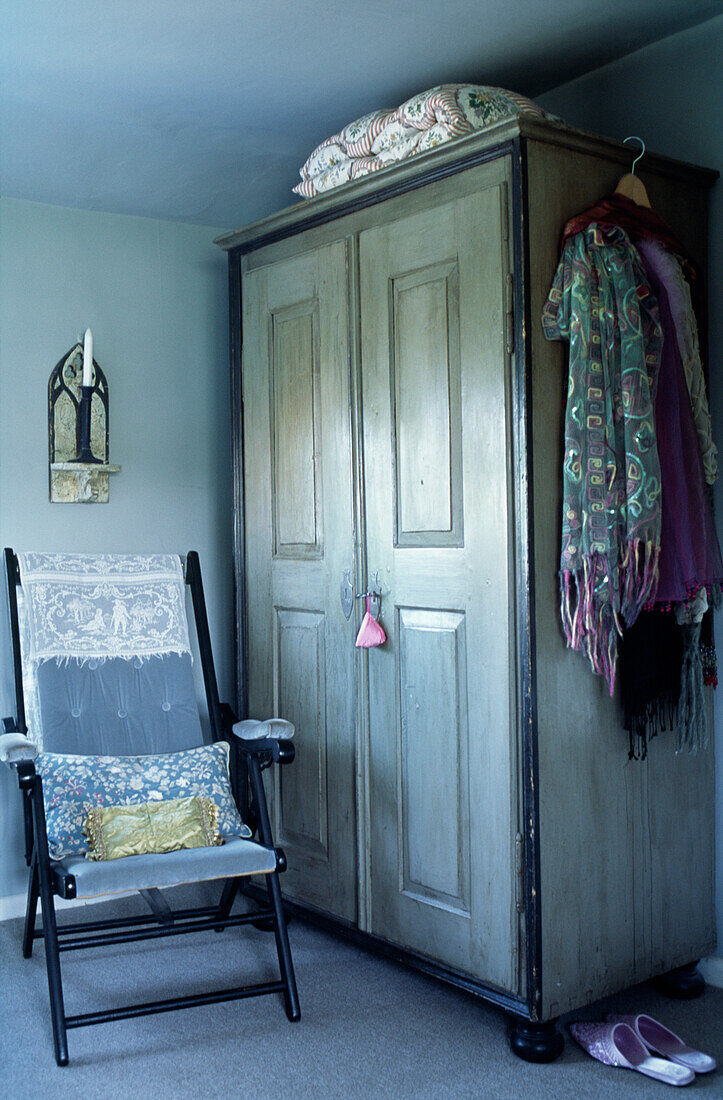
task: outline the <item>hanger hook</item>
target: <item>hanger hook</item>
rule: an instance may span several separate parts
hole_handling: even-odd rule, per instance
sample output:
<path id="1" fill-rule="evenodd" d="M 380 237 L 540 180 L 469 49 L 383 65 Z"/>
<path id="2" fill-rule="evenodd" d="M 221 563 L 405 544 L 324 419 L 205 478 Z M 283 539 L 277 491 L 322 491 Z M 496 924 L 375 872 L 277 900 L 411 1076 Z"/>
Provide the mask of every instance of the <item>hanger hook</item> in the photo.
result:
<path id="1" fill-rule="evenodd" d="M 634 136 L 629 136 L 623 139 L 624 143 L 635 141 L 639 141 L 642 148 L 638 156 L 633 161 L 631 169 L 631 174 L 635 174 L 635 167 L 639 160 L 645 155 L 646 149 L 645 143 L 641 137 L 632 135 Z"/>

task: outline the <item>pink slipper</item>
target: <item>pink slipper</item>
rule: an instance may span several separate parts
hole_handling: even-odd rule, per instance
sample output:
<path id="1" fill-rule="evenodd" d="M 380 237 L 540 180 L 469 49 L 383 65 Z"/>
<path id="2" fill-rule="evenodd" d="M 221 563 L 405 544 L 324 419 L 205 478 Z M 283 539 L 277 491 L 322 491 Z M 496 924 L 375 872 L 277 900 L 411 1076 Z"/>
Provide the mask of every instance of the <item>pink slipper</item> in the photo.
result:
<path id="1" fill-rule="evenodd" d="M 628 1068 L 665 1083 L 677 1086 L 687 1085 L 695 1079 L 692 1070 L 660 1058 L 652 1057 L 648 1049 L 628 1023 L 610 1023 L 575 1023 L 570 1025 L 570 1031 L 576 1040 L 590 1055 L 606 1065 Z"/>
<path id="2" fill-rule="evenodd" d="M 629 1025 L 647 1048 L 675 1063 L 691 1070 L 698 1074 L 712 1072 L 716 1067 L 716 1062 L 714 1058 L 688 1046 L 674 1033 L 650 1016 L 642 1014 L 636 1015 L 616 1015 L 607 1016 L 608 1022 L 617 1022 Z"/>

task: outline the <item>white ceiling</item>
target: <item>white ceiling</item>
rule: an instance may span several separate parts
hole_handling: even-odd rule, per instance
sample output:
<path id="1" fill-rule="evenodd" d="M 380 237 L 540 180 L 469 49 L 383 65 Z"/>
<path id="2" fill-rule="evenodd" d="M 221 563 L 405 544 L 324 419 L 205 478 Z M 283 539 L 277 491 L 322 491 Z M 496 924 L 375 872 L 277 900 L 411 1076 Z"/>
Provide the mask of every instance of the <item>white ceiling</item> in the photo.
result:
<path id="1" fill-rule="evenodd" d="M 355 117 L 378 107 L 395 106 L 414 93 L 439 83 L 464 81 L 502 85 L 533 96 L 652 42 L 721 13 L 719 0 L 472 0 L 97 0 L 2 0 L 0 7 L 0 194 L 66 206 L 142 215 L 232 228 L 289 204 L 300 165 L 318 142 Z"/>

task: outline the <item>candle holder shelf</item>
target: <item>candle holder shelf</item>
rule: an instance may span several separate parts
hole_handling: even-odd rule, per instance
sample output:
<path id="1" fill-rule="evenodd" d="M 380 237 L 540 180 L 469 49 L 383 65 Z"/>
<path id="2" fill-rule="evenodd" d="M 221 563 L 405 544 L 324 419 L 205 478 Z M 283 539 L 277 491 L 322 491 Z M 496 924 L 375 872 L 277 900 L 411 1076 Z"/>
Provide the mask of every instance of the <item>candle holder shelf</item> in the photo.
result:
<path id="1" fill-rule="evenodd" d="M 120 471 L 121 467 L 109 464 L 109 402 L 108 383 L 102 370 L 94 360 L 91 386 L 82 386 L 83 346 L 78 342 L 57 363 L 50 376 L 48 392 L 49 440 L 49 493 L 51 502 L 66 503 L 104 503 L 109 501 L 109 475 Z"/>

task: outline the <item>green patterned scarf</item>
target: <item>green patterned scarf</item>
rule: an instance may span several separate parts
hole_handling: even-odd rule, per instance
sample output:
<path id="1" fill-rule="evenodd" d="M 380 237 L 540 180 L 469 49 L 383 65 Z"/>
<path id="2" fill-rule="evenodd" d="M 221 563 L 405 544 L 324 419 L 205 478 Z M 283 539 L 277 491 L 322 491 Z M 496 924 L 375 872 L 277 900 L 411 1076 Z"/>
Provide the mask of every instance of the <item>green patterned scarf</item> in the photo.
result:
<path id="1" fill-rule="evenodd" d="M 561 614 L 568 645 L 588 656 L 594 672 L 604 675 L 613 694 L 618 640 L 623 625 L 632 625 L 644 604 L 652 598 L 657 583 L 660 534 L 660 471 L 655 432 L 654 401 L 662 342 L 657 303 L 636 250 L 623 230 L 592 225 L 567 240 L 541 320 L 546 338 L 569 340 L 569 381 L 565 425 L 561 568 Z"/>

